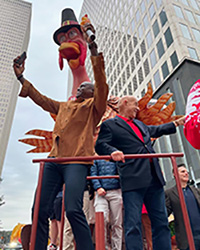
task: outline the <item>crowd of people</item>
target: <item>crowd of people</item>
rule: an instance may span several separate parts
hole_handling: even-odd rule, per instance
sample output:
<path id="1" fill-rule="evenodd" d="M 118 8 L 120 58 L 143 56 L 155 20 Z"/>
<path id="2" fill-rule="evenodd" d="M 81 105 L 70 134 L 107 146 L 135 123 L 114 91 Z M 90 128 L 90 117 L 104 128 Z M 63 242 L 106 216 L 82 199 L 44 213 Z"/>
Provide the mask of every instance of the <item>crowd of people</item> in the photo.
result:
<path id="1" fill-rule="evenodd" d="M 125 159 L 125 154 L 140 154 L 155 153 L 150 139 L 176 133 L 176 128 L 184 123 L 184 117 L 172 122 L 156 126 L 148 126 L 135 118 L 139 109 L 138 100 L 133 96 L 125 96 L 120 99 L 118 104 L 119 112 L 114 118 L 104 121 L 101 126 L 94 150 L 93 141 L 93 135 L 96 127 L 99 123 L 106 109 L 108 93 L 108 87 L 105 76 L 103 55 L 98 52 L 97 44 L 86 34 L 89 29 L 94 33 L 94 29 L 90 22 L 80 27 L 72 9 L 64 9 L 62 13 L 62 25 L 54 34 L 54 40 L 59 46 L 60 65 L 62 69 L 63 59 L 67 59 L 74 78 L 73 86 L 78 87 L 75 96 L 66 102 L 55 101 L 41 94 L 23 75 L 25 62 L 20 65 L 14 59 L 14 73 L 22 85 L 20 96 L 30 98 L 38 105 L 46 111 L 57 115 L 53 133 L 53 145 L 49 157 L 53 158 L 64 157 L 90 156 L 95 154 L 102 155 L 111 155 L 112 161 L 97 160 L 93 162 L 76 161 L 59 164 L 50 162 L 45 163 L 42 184 L 41 196 L 35 246 L 36 250 L 47 250 L 49 231 L 49 218 L 51 217 L 51 224 L 56 228 L 52 230 L 50 250 L 57 249 L 56 237 L 60 227 L 60 216 L 52 214 L 55 203 L 60 203 L 61 195 L 60 191 L 65 183 L 65 194 L 64 198 L 66 217 L 64 236 L 67 240 L 64 245 L 69 245 L 69 249 L 74 249 L 74 241 L 77 250 L 95 250 L 92 238 L 89 216 L 83 212 L 83 207 L 88 208 L 89 200 L 86 179 L 89 171 L 91 176 L 111 175 L 119 174 L 120 179 L 92 180 L 92 184 L 96 193 L 94 203 L 95 212 L 104 211 L 105 233 L 110 225 L 111 234 L 111 250 L 118 250 L 122 248 L 122 238 L 124 228 L 126 250 L 143 250 L 142 231 L 142 220 L 147 236 L 149 249 L 160 250 L 171 250 L 171 237 L 168 225 L 168 218 L 167 214 L 174 213 L 176 223 L 182 220 L 180 207 L 177 203 L 178 199 L 174 199 L 175 188 L 166 192 L 166 199 L 164 189 L 165 181 L 157 158 L 150 158 Z M 183 189 L 194 235 L 196 250 L 200 250 L 199 242 L 200 222 L 199 190 L 185 185 Z M 95 81 L 94 86 L 90 81 L 86 73 L 84 64 L 87 48 L 87 42 L 91 55 L 91 59 Z M 176 226 L 178 247 L 182 250 L 188 248 L 185 232 L 180 226 Z M 109 235 L 105 234 L 106 250 L 110 247 L 107 240 Z M 122 206 L 124 210 L 124 218 L 122 222 Z M 185 241 L 179 240 L 178 232 Z M 84 193 L 86 197 L 83 205 L 83 197 Z M 66 238 L 66 234 L 71 235 Z"/>

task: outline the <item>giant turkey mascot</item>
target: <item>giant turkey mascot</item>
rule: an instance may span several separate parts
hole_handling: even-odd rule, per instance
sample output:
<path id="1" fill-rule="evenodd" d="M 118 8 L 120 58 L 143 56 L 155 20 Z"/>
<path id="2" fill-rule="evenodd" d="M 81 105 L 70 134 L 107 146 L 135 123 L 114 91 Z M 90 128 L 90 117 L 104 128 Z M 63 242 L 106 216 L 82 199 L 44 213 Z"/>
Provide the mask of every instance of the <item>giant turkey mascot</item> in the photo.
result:
<path id="1" fill-rule="evenodd" d="M 186 116 L 184 128 L 184 133 L 186 138 L 192 146 L 196 149 L 200 149 L 200 80 L 197 80 L 190 90 L 187 98 L 186 109 Z"/>

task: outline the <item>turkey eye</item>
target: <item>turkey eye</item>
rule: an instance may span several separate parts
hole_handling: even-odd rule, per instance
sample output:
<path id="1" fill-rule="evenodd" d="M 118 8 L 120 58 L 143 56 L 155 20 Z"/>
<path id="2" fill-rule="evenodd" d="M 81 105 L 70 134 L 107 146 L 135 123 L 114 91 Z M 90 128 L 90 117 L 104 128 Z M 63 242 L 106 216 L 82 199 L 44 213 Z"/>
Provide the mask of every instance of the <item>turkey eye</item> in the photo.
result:
<path id="1" fill-rule="evenodd" d="M 78 34 L 75 30 L 71 30 L 73 31 L 70 31 L 68 35 L 70 39 L 71 39 L 78 35 Z"/>
<path id="2" fill-rule="evenodd" d="M 66 41 L 66 37 L 64 35 L 59 38 L 59 42 L 61 43 L 65 41 Z"/>

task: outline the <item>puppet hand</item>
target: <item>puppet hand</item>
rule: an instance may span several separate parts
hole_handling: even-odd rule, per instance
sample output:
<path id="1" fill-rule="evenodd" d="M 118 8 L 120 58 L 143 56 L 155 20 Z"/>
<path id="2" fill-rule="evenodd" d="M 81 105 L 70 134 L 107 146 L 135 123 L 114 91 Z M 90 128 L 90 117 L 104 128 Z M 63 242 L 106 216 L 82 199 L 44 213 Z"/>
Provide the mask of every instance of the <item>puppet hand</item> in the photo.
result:
<path id="1" fill-rule="evenodd" d="M 23 62 L 20 66 L 17 62 L 16 64 L 16 60 L 20 58 L 19 56 L 13 60 L 13 67 L 15 74 L 17 78 L 21 75 L 22 75 L 22 73 L 24 72 L 25 66 L 24 68 L 25 62 Z"/>
<path id="2" fill-rule="evenodd" d="M 93 39 L 92 41 L 90 36 L 89 38 L 87 31 L 89 30 L 94 34 L 95 34 L 95 30 L 92 24 L 88 23 L 87 23 L 83 25 L 81 25 L 81 29 L 83 33 L 83 36 L 87 43 L 92 43 L 93 41 Z"/>

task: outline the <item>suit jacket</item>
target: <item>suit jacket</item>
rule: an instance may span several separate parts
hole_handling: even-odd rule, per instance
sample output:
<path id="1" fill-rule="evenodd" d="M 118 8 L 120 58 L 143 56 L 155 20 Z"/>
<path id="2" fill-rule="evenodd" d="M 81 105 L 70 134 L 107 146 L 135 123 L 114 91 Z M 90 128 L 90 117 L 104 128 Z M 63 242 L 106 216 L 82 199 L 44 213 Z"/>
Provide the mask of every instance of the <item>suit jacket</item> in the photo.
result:
<path id="1" fill-rule="evenodd" d="M 106 79 L 104 69 L 104 65 L 102 53 L 98 56 L 91 57 L 93 68 L 95 80 L 94 93 L 94 98 L 85 99 L 79 98 L 75 101 L 71 100 L 66 102 L 59 102 L 51 99 L 39 93 L 33 86 L 30 82 L 24 81 L 20 96 L 25 97 L 29 96 L 37 105 L 41 106 L 44 110 L 52 113 L 57 115 L 52 137 L 53 137 L 53 145 L 49 157 L 59 157 L 82 156 L 90 156 L 94 154 L 93 136 L 95 128 L 100 121 L 102 116 L 105 112 L 107 103 L 108 87 L 106 83 Z M 75 162 L 80 163 L 89 164 L 93 162 Z"/>
<path id="2" fill-rule="evenodd" d="M 175 228 L 176 239 L 178 247 L 178 248 L 182 249 L 186 249 L 188 246 L 187 235 L 185 229 L 184 221 L 179 198 L 177 188 L 176 186 L 173 187 L 165 191 L 165 193 L 166 205 L 168 214 L 169 216 L 172 212 L 174 214 Z M 200 208 L 200 190 L 192 186 L 190 186 L 190 188 L 196 199 L 199 206 Z"/>
<path id="3" fill-rule="evenodd" d="M 136 119 L 134 119 L 134 122 L 141 132 L 144 140 L 144 142 L 142 142 L 132 129 L 124 120 L 117 116 L 112 119 L 107 120 L 102 123 L 99 135 L 97 140 L 95 149 L 98 154 L 103 155 L 110 154 L 115 151 L 118 150 L 122 151 L 125 154 L 136 154 L 155 153 L 151 143 L 151 137 L 156 138 L 166 134 L 176 133 L 176 128 L 174 123 L 163 124 L 158 126 L 148 126 Z M 127 191 L 140 188 L 146 187 L 150 184 L 152 176 L 150 162 L 148 158 L 144 159 L 134 159 L 128 160 L 124 163 L 118 161 L 118 169 L 120 177 L 122 191 Z M 153 158 L 152 160 L 154 171 L 156 174 L 161 185 L 164 185 L 165 182 L 157 158 Z"/>

